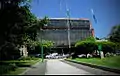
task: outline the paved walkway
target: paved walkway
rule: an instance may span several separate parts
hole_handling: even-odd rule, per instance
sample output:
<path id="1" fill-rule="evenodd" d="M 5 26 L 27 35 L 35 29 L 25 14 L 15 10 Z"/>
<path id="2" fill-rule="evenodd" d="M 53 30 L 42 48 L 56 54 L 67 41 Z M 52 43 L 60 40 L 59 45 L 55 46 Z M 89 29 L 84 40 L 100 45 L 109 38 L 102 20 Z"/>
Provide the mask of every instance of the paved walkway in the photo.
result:
<path id="1" fill-rule="evenodd" d="M 31 67 L 26 70 L 26 71 L 21 74 L 22 75 L 44 75 L 45 73 L 46 65 L 45 61 L 44 63 L 40 62 L 37 63 Z"/>

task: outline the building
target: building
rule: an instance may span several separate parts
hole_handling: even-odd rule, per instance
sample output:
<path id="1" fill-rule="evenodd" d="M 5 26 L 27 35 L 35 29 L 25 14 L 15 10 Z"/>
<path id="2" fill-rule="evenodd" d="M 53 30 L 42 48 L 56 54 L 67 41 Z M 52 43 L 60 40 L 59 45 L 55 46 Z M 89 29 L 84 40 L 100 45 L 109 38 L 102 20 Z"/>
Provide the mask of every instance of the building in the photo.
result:
<path id="1" fill-rule="evenodd" d="M 89 19 L 75 18 L 69 18 L 71 19 L 65 18 L 51 18 L 50 17 L 49 22 L 46 26 L 43 27 L 42 33 L 40 31 L 39 34 L 40 32 L 39 36 L 42 34 L 42 39 L 47 40 L 53 41 L 54 43 L 54 47 L 62 45 L 64 45 L 68 46 L 68 31 L 67 20 L 69 20 L 70 28 L 70 36 L 71 44 L 74 44 L 76 42 L 84 39 L 91 36 L 94 36 L 94 29 L 93 29 Z"/>

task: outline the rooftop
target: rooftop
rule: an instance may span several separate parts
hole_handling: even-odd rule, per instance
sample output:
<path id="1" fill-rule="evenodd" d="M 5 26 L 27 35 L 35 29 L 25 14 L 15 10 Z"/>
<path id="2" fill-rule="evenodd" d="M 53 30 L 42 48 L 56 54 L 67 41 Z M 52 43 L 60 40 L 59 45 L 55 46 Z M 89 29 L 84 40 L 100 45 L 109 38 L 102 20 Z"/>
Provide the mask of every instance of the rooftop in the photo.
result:
<path id="1" fill-rule="evenodd" d="M 88 20 L 90 19 L 84 18 L 71 18 L 70 19 L 71 20 Z M 60 20 L 64 20 L 69 18 L 48 18 L 52 20 L 52 19 L 55 20 L 59 19 Z"/>

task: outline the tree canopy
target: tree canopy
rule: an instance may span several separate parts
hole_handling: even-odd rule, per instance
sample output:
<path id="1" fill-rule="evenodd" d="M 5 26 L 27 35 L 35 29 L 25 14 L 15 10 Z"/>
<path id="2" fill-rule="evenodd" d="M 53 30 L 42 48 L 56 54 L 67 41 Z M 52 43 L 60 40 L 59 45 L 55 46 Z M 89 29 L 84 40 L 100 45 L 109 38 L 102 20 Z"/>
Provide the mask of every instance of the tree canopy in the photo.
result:
<path id="1" fill-rule="evenodd" d="M 120 43 L 120 23 L 119 25 L 113 26 L 109 35 L 109 40 L 113 42 Z"/>
<path id="2" fill-rule="evenodd" d="M 4 52 L 2 54 L 6 53 L 4 48 L 8 46 L 10 47 L 13 46 L 12 48 L 14 49 L 15 48 L 19 45 L 19 46 L 24 45 L 32 46 L 36 46 L 37 42 L 38 43 L 36 39 L 37 35 L 37 31 L 41 28 L 42 28 L 43 25 L 47 23 L 47 19 L 49 18 L 45 17 L 45 18 L 41 20 L 37 19 L 37 17 L 33 14 L 32 14 L 30 10 L 30 6 L 31 0 L 0 0 L 1 7 L 0 8 L 0 26 L 1 24 L 0 29 L 0 51 Z"/>

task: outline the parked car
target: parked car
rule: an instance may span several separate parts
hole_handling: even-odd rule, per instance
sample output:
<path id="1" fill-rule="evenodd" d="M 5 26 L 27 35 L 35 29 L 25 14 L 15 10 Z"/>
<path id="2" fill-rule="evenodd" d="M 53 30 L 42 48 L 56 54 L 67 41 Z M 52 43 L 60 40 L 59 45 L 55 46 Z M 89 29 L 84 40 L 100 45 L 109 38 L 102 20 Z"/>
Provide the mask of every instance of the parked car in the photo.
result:
<path id="1" fill-rule="evenodd" d="M 50 54 L 51 55 L 48 55 L 44 56 L 48 59 L 55 59 L 56 57 L 55 56 Z"/>
<path id="2" fill-rule="evenodd" d="M 35 54 L 36 57 L 40 57 L 42 55 L 38 54 Z"/>
<path id="3" fill-rule="evenodd" d="M 47 59 L 51 57 L 48 55 L 45 56 Z"/>
<path id="4" fill-rule="evenodd" d="M 92 57 L 93 57 L 91 53 L 90 55 L 88 52 L 87 57 L 87 58 Z"/>
<path id="5" fill-rule="evenodd" d="M 80 54 L 82 55 L 78 55 L 78 57 L 82 58 L 87 56 L 84 54 Z"/>
<path id="6" fill-rule="evenodd" d="M 30 56 L 38 57 L 42 56 L 39 54 L 31 54 Z"/>
<path id="7" fill-rule="evenodd" d="M 117 50 L 116 53 L 116 55 L 120 55 L 120 50 Z"/>

